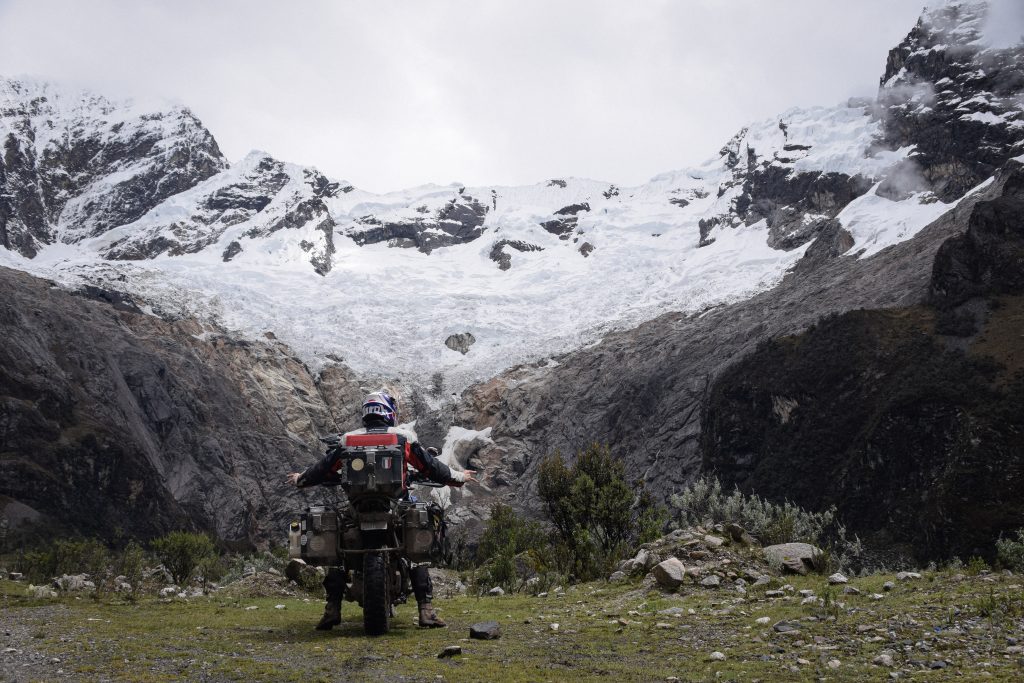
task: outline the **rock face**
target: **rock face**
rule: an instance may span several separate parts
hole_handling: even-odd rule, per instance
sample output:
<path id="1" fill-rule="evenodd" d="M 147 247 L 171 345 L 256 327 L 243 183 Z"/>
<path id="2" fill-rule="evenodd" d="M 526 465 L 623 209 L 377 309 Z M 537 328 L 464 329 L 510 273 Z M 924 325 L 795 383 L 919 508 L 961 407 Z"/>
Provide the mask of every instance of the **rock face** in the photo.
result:
<path id="1" fill-rule="evenodd" d="M 520 252 L 544 251 L 542 247 L 518 240 L 498 240 L 492 247 L 488 258 L 497 263 L 500 270 L 510 270 L 512 263 L 512 258 L 508 248 Z"/>
<path id="2" fill-rule="evenodd" d="M 108 259 L 136 260 L 153 258 L 164 253 L 172 256 L 198 252 L 221 241 L 227 230 L 233 239 L 224 250 L 224 260 L 229 261 L 246 251 L 246 246 L 255 240 L 263 242 L 280 231 L 287 231 L 299 248 L 309 254 L 308 259 L 317 274 L 324 275 L 330 270 L 335 249 L 333 235 L 335 224 L 324 201 L 339 193 L 338 183 L 332 183 L 316 170 L 283 163 L 261 152 L 253 152 L 240 164 L 174 199 L 157 210 L 116 231 L 102 253 Z"/>
<path id="3" fill-rule="evenodd" d="M 283 476 L 311 464 L 320 453 L 316 435 L 356 425 L 361 394 L 357 380 L 342 366 L 329 367 L 315 377 L 281 345 L 238 342 L 187 321 L 170 322 L 69 294 L 27 275 L 0 268 L 0 281 L 6 294 L 0 305 L 0 429 L 0 481 L 5 494 L 4 506 L 23 505 L 37 513 L 37 525 L 106 538 L 117 531 L 131 537 L 146 538 L 177 528 L 206 528 L 228 542 L 248 546 L 281 536 L 288 515 L 324 494 L 298 492 L 285 486 Z"/>
<path id="4" fill-rule="evenodd" d="M 115 227 L 133 222 L 168 197 L 190 188 L 228 167 L 212 135 L 188 109 L 179 107 L 164 111 L 149 112 L 84 93 L 69 97 L 46 85 L 2 79 L 0 83 L 0 114 L 6 131 L 0 167 L 0 244 L 30 258 L 43 246 L 59 239 L 68 243 L 100 235 Z"/>
<path id="5" fill-rule="evenodd" d="M 1020 96 L 1024 80 L 1024 45 L 1000 46 L 985 35 L 989 3 L 983 0 L 967 0 L 929 8 L 903 42 L 889 53 L 879 97 L 879 113 L 884 125 L 885 142 L 893 147 L 915 146 L 908 169 L 899 177 L 904 186 L 927 185 L 943 200 L 955 199 L 987 178 L 1010 159 L 1024 152 L 1024 125 Z"/>
<path id="6" fill-rule="evenodd" d="M 853 311 L 823 320 L 802 335 L 772 340 L 722 374 L 710 392 L 702 432 L 705 470 L 718 472 L 724 483 L 821 510 L 836 500 L 842 516 L 856 532 L 884 547 L 899 547 L 918 557 L 966 556 L 991 542 L 1000 532 L 1024 525 L 1024 509 L 1016 494 L 1024 484 L 1024 457 L 1019 444 L 1024 427 L 1024 375 L 1019 340 L 1022 332 L 1018 316 L 1024 291 L 1024 173 L 1015 161 L 1002 176 L 999 193 L 975 204 L 966 217 L 966 231 L 944 242 L 936 255 L 926 297 L 932 303 L 881 311 Z M 795 397 L 784 416 L 779 412 L 779 397 Z M 950 524 L 952 518 L 971 523 Z"/>
<path id="7" fill-rule="evenodd" d="M 349 229 L 348 234 L 359 245 L 387 242 L 389 246 L 415 248 L 427 254 L 438 248 L 472 241 L 483 233 L 483 223 L 490 207 L 475 198 L 460 192 L 457 197 L 450 200 L 432 215 L 428 215 L 426 207 L 422 207 L 423 216 L 406 221 L 383 221 L 372 215 L 361 218 L 357 227 Z"/>

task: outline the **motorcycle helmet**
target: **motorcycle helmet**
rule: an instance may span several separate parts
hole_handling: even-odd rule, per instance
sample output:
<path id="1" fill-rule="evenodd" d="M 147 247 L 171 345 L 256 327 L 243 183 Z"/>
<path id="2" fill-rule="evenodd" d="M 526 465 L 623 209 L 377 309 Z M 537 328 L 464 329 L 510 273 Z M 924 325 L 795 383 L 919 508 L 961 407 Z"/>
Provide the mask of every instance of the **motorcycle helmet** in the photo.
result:
<path id="1" fill-rule="evenodd" d="M 362 417 L 364 425 L 370 422 L 384 422 L 392 428 L 398 424 L 398 400 L 382 390 L 369 394 L 364 401 L 362 408 Z"/>

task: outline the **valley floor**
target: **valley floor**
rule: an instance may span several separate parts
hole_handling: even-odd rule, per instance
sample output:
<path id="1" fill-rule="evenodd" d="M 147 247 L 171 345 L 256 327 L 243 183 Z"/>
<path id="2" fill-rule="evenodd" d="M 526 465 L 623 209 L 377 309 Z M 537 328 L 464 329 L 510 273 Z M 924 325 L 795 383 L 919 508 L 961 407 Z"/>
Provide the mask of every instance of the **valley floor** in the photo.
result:
<path id="1" fill-rule="evenodd" d="M 888 574 L 851 579 L 860 594 L 848 594 L 819 576 L 792 578 L 782 596 L 766 597 L 764 587 L 748 587 L 748 594 L 689 586 L 680 594 L 664 594 L 637 584 L 588 583 L 542 597 L 519 595 L 496 597 L 452 597 L 437 601 L 450 627 L 442 630 L 418 630 L 412 605 L 401 606 L 392 634 L 376 639 L 364 638 L 355 606 L 344 605 L 345 624 L 329 633 L 312 630 L 322 606 L 316 598 L 252 598 L 141 599 L 138 603 L 86 597 L 43 601 L 26 598 L 24 583 L 2 582 L 0 677 L 6 681 L 561 681 L 565 680 L 678 681 L 880 680 L 894 678 L 922 681 L 968 680 L 1019 681 L 1024 677 L 1024 578 L 1007 574 L 967 575 L 933 571 L 916 580 L 900 581 Z M 467 640 L 471 623 L 497 619 L 504 633 L 499 641 Z M 447 660 L 437 656 L 448 645 L 461 645 L 463 653 Z M 809 600 L 798 591 L 811 589 L 820 600 Z M 713 661 L 712 652 L 724 654 L 724 661 Z"/>

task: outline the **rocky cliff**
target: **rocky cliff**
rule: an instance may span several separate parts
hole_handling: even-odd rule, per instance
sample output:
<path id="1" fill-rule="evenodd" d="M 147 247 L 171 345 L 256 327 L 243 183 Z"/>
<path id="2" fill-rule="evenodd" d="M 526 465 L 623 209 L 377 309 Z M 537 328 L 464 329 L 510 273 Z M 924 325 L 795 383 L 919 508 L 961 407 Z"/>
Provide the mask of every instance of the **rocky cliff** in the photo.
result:
<path id="1" fill-rule="evenodd" d="M 107 537 L 147 537 L 179 527 L 208 529 L 227 542 L 249 546 L 279 535 L 286 517 L 306 499 L 284 484 L 284 474 L 309 465 L 318 454 L 317 435 L 357 424 L 361 388 L 345 366 L 329 365 L 314 375 L 282 345 L 271 340 L 245 343 L 189 320 L 165 321 L 137 310 L 132 303 L 96 289 L 74 296 L 43 280 L 0 267 L 0 281 L 6 294 L 0 303 L 0 476 L 6 514 L 59 530 Z"/>

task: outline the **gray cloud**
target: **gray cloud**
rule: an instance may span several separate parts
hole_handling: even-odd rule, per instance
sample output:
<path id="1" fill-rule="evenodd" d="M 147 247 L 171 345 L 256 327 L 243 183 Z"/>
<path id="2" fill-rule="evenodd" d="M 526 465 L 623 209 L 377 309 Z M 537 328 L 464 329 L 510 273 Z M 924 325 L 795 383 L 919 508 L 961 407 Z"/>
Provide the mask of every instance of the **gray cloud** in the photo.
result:
<path id="1" fill-rule="evenodd" d="M 703 161 L 748 121 L 771 116 L 793 105 L 833 104 L 850 96 L 874 94 L 888 49 L 898 43 L 917 19 L 922 0 L 774 0 L 611 1 L 607 0 L 384 2 L 303 1 L 155 2 L 0 0 L 0 22 L 5 28 L 0 54 L 3 76 L 28 75 L 88 87 L 118 96 L 169 97 L 189 105 L 208 125 L 232 160 L 257 147 L 289 161 L 313 165 L 366 189 L 385 190 L 427 182 L 526 183 L 561 175 L 588 176 L 625 184 L 639 183 L 657 173 Z"/>

